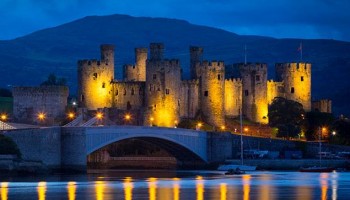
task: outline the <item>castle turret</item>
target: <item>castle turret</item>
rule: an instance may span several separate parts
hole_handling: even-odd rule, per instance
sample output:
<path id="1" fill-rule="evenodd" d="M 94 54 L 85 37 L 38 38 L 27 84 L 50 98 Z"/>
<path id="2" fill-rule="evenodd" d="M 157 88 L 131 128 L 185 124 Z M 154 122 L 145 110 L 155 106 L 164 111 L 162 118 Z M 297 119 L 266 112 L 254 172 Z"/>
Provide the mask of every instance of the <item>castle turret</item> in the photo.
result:
<path id="1" fill-rule="evenodd" d="M 267 117 L 268 113 L 267 94 L 267 65 L 258 63 L 249 63 L 247 64 L 238 64 L 240 70 L 242 81 L 242 87 L 243 85 L 242 93 L 242 97 L 243 101 L 242 106 L 242 113 L 249 119 L 255 122 L 263 123 L 267 123 L 268 121 Z"/>
<path id="2" fill-rule="evenodd" d="M 146 79 L 146 69 L 147 51 L 148 51 L 147 48 L 135 48 L 135 65 L 131 65 L 131 64 L 124 65 L 124 80 L 127 81 L 139 81 L 144 82 Z"/>
<path id="3" fill-rule="evenodd" d="M 191 46 L 190 49 L 190 78 L 193 79 L 197 79 L 198 77 L 196 69 L 196 64 L 197 62 L 201 62 L 203 58 L 203 48 L 201 47 Z"/>
<path id="4" fill-rule="evenodd" d="M 225 69 L 224 62 L 218 62 L 214 61 L 212 62 L 204 61 L 200 63 L 197 63 L 197 68 L 200 72 L 200 78 L 199 76 L 200 82 L 200 108 L 204 116 L 206 121 L 214 126 L 219 127 L 225 125 L 224 97 L 224 93 L 225 89 L 224 87 L 225 79 Z"/>
<path id="5" fill-rule="evenodd" d="M 162 60 L 163 58 L 164 45 L 161 43 L 151 43 L 150 46 L 150 60 Z"/>
<path id="6" fill-rule="evenodd" d="M 95 110 L 98 108 L 111 107 L 112 103 L 111 90 L 112 92 L 112 85 L 111 83 L 114 78 L 114 45 L 101 45 L 101 60 L 78 60 L 78 94 L 80 106 L 88 108 L 90 110 Z"/>
<path id="7" fill-rule="evenodd" d="M 229 117 L 234 117 L 239 116 L 240 109 L 242 106 L 242 80 L 239 78 L 234 78 L 230 79 L 226 79 L 225 82 L 225 96 L 224 94 L 225 102 L 225 115 Z"/>
<path id="8" fill-rule="evenodd" d="M 284 97 L 290 100 L 296 101 L 302 104 L 305 111 L 311 111 L 311 63 L 306 63 L 301 62 L 299 63 L 284 63 L 276 64 L 276 80 L 282 82 L 283 82 L 284 92 L 285 92 Z"/>
<path id="9" fill-rule="evenodd" d="M 181 82 L 181 69 L 179 60 L 166 60 L 162 59 L 163 55 L 163 44 L 157 43 L 151 43 L 151 56 L 150 60 L 147 60 L 146 75 L 146 104 L 145 125 L 149 125 L 153 124 L 159 126 L 170 127 L 174 127 L 179 121 L 179 116 L 180 98 L 179 98 Z"/>

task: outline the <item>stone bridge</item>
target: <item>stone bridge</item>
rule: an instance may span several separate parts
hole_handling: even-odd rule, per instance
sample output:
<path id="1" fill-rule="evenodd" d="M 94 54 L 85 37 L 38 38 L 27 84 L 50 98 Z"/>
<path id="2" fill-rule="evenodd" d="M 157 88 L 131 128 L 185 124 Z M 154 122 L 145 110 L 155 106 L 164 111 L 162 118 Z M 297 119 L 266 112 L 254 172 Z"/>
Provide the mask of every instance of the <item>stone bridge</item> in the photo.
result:
<path id="1" fill-rule="evenodd" d="M 167 151 L 177 159 L 184 161 L 201 161 L 207 163 L 223 161 L 227 158 L 232 157 L 232 145 L 229 133 L 216 133 L 175 128 L 146 127 L 140 126 L 105 126 L 95 127 L 56 127 L 29 129 L 25 129 L 7 130 L 4 134 L 12 138 L 17 144 L 22 154 L 22 159 L 40 161 L 53 168 L 63 168 L 86 169 L 87 160 L 87 156 L 93 152 L 112 143 L 118 142 L 124 140 L 136 138 L 152 143 Z"/>

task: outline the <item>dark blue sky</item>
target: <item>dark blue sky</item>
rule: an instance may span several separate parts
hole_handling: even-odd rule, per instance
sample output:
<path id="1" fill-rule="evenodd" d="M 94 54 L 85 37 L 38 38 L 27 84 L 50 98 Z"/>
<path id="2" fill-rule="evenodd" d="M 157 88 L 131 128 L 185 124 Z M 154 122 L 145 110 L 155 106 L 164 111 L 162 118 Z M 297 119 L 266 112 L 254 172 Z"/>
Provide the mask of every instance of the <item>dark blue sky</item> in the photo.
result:
<path id="1" fill-rule="evenodd" d="M 350 0 L 201 0 L 154 0 L 150 1 L 140 0 L 0 0 L 0 39 L 12 39 L 32 32 L 37 30 L 55 26 L 86 16 L 93 15 L 126 14 L 134 16 L 165 17 L 172 18 L 183 19 L 195 24 L 205 25 L 220 28 L 240 34 L 271 36 L 279 38 L 328 38 L 340 40 L 350 41 Z"/>

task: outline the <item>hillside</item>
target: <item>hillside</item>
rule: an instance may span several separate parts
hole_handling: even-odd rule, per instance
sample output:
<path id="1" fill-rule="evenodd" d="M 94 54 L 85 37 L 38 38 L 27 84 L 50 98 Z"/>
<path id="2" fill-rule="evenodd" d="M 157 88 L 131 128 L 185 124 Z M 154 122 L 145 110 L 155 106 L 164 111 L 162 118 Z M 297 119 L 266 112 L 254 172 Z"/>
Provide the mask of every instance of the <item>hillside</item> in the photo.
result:
<path id="1" fill-rule="evenodd" d="M 133 17 L 124 15 L 112 15 L 110 16 L 93 16 L 87 17 L 55 27 L 42 30 L 33 33 L 13 40 L 0 41 L 0 88 L 9 85 L 36 85 L 45 80 L 49 73 L 54 73 L 59 76 L 66 77 L 71 88 L 71 94 L 75 94 L 77 81 L 76 74 L 76 63 L 78 59 L 99 58 L 99 44 L 104 43 L 111 43 L 116 45 L 116 56 L 117 78 L 121 78 L 123 63 L 134 63 L 134 48 L 142 46 L 147 47 L 150 42 L 163 42 L 166 48 L 165 55 L 170 58 L 180 58 L 185 77 L 188 77 L 189 71 L 188 67 L 189 61 L 188 45 L 198 45 L 204 47 L 204 57 L 207 59 L 224 60 L 226 64 L 230 64 L 243 61 L 243 46 L 247 44 L 248 62 L 265 62 L 269 64 L 269 78 L 274 78 L 274 62 L 283 62 L 299 61 L 299 54 L 297 50 L 299 43 L 303 42 L 304 61 L 312 62 L 312 95 L 314 99 L 329 98 L 333 100 L 335 114 L 343 114 L 350 115 L 350 106 L 347 102 L 350 96 L 350 46 L 349 42 L 330 40 L 277 39 L 257 36 L 243 36 L 222 30 L 203 26 L 194 25 L 182 20 L 159 18 Z"/>

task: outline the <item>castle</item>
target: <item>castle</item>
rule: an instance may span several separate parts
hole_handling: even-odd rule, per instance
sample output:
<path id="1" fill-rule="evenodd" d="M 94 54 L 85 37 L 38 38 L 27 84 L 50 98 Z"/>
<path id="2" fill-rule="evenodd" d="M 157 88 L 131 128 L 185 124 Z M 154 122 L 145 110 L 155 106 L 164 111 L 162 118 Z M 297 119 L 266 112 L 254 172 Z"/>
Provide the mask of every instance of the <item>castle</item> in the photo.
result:
<path id="1" fill-rule="evenodd" d="M 225 78 L 225 63 L 221 61 L 203 61 L 203 47 L 190 47 L 190 80 L 181 80 L 182 70 L 179 59 L 164 59 L 164 45 L 160 43 L 151 43 L 148 56 L 148 48 L 135 48 L 135 64 L 124 65 L 124 80 L 118 80 L 114 79 L 114 45 L 101 45 L 101 60 L 78 60 L 78 93 L 79 105 L 90 110 L 96 110 L 100 108 L 106 108 L 115 109 L 122 113 L 133 112 L 143 125 L 152 125 L 168 127 L 173 127 L 184 118 L 194 119 L 200 113 L 206 122 L 216 127 L 225 126 L 225 117 L 237 117 L 241 112 L 247 118 L 252 121 L 264 124 L 268 123 L 268 106 L 275 97 L 282 97 L 301 103 L 306 111 L 311 111 L 311 64 L 302 62 L 276 64 L 276 80 L 267 80 L 267 65 L 262 63 L 244 63 L 231 65 L 226 67 L 232 67 L 239 71 L 240 76 L 236 78 Z"/>

